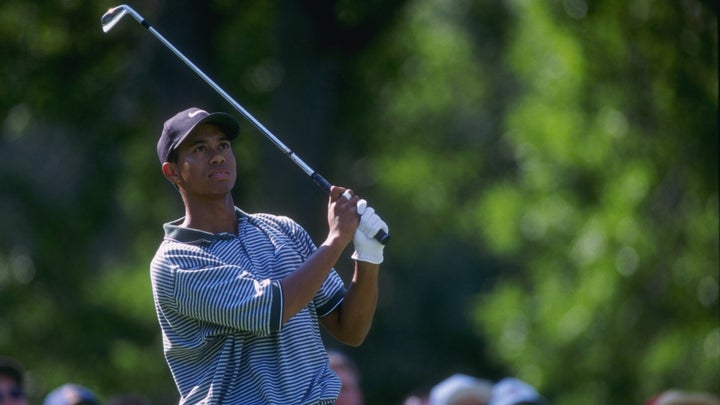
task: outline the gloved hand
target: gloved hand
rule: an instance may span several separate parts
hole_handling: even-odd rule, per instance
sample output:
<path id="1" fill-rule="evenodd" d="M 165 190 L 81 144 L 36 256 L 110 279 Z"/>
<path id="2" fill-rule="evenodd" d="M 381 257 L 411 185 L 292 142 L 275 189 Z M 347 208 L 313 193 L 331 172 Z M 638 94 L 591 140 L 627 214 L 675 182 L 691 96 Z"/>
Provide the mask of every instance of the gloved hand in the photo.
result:
<path id="1" fill-rule="evenodd" d="M 353 242 L 355 250 L 351 257 L 355 260 L 378 264 L 382 263 L 384 246 L 372 237 L 382 228 L 386 233 L 390 230 L 386 223 L 377 215 L 372 207 L 368 207 L 366 200 L 362 199 L 357 202 L 357 211 L 360 216 L 360 221 L 357 229 L 355 232 Z"/>

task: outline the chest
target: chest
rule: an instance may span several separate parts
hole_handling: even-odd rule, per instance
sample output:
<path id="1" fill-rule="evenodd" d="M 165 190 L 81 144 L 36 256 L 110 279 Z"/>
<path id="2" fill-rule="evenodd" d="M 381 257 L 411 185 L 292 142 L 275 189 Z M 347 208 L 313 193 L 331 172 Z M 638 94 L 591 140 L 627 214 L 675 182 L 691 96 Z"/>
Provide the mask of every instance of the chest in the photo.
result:
<path id="1" fill-rule="evenodd" d="M 298 250 L 295 244 L 288 236 L 281 233 L 271 233 L 265 232 L 256 227 L 241 228 L 240 236 L 228 235 L 212 247 L 213 252 L 221 262 L 237 266 L 242 270 L 250 273 L 259 278 L 275 280 L 283 277 L 296 269 L 305 259 Z"/>

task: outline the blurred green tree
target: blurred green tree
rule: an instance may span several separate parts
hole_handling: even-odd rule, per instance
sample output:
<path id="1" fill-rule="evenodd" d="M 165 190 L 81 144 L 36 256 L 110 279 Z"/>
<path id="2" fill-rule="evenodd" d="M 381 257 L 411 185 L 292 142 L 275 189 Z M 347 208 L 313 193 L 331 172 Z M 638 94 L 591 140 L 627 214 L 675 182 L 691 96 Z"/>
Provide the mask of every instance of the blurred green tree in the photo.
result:
<path id="1" fill-rule="evenodd" d="M 481 243 L 489 243 L 494 252 L 519 263 L 522 273 L 497 279 L 493 292 L 478 298 L 476 317 L 479 331 L 492 337 L 490 346 L 511 372 L 543 389 L 559 404 L 594 403 L 641 403 L 655 393 L 673 387 L 717 392 L 720 379 L 720 331 L 718 324 L 718 230 L 717 23 L 713 5 L 696 1 L 648 5 L 644 2 L 511 2 L 515 28 L 506 59 L 521 82 L 521 93 L 507 114 L 504 139 L 515 153 L 517 172 L 480 193 L 464 214 L 477 219 L 470 225 L 482 230 Z"/>
<path id="2" fill-rule="evenodd" d="M 649 5 L 645 2 L 587 2 L 582 0 L 557 2 L 510 1 L 493 7 L 486 2 L 414 2 L 401 35 L 383 50 L 399 60 L 395 79 L 378 89 L 378 109 L 371 115 L 382 117 L 374 138 L 379 149 L 373 159 L 382 197 L 390 200 L 402 234 L 412 235 L 407 257 L 441 255 L 446 262 L 426 260 L 402 274 L 408 279 L 389 275 L 397 285 L 423 284 L 419 271 L 432 272 L 435 288 L 442 284 L 449 292 L 440 298 L 428 293 L 424 298 L 436 302 L 472 288 L 451 277 L 454 271 L 464 275 L 464 283 L 475 284 L 476 303 L 433 316 L 459 316 L 473 306 L 478 344 L 488 345 L 480 355 L 470 346 L 454 346 L 467 360 L 457 363 L 448 347 L 413 345 L 404 358 L 416 349 L 436 375 L 449 364 L 475 372 L 513 374 L 537 386 L 557 404 L 598 403 L 639 403 L 669 386 L 718 392 L 720 349 L 720 330 L 718 326 L 718 145 L 717 6 L 698 1 Z M 446 248 L 460 238 L 495 257 L 494 267 L 472 267 L 470 255 L 454 260 Z M 479 13 L 490 9 L 502 27 L 490 45 L 483 43 L 492 24 Z M 437 327 L 423 341 L 443 340 L 433 335 L 453 333 L 425 311 L 421 320 Z"/>

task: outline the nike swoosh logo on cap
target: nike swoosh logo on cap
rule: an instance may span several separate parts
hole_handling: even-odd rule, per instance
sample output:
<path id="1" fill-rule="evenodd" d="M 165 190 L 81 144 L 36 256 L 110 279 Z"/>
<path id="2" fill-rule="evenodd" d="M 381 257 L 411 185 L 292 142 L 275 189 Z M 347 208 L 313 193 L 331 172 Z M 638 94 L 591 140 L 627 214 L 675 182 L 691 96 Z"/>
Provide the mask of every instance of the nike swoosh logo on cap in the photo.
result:
<path id="1" fill-rule="evenodd" d="M 195 110 L 197 111 L 190 112 L 188 113 L 188 117 L 192 118 L 201 113 L 205 111 L 202 110 Z"/>

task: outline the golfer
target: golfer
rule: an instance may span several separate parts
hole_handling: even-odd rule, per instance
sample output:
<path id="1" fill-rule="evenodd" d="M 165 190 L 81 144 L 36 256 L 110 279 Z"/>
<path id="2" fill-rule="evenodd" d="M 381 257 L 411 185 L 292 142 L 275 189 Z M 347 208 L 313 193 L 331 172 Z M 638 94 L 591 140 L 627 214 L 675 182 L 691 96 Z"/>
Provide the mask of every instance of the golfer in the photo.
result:
<path id="1" fill-rule="evenodd" d="M 379 264 L 383 261 L 383 246 L 369 235 L 389 228 L 367 203 L 345 188 L 332 186 L 327 208 L 328 232 L 325 240 L 317 247 L 304 229 L 290 218 L 261 213 L 246 213 L 235 206 L 231 193 L 236 180 L 236 161 L 229 142 L 239 134 L 239 123 L 230 115 L 191 108 L 177 114 L 165 122 L 157 147 L 163 174 L 178 190 L 185 207 L 185 216 L 164 225 L 164 237 L 151 263 L 151 278 L 155 307 L 163 335 L 164 354 L 180 394 L 180 404 L 333 404 L 341 389 L 340 379 L 330 368 L 320 333 L 320 323 L 334 338 L 355 347 L 363 342 L 370 328 L 377 302 Z M 355 265 L 353 280 L 347 288 L 333 268 L 351 240 Z"/>

